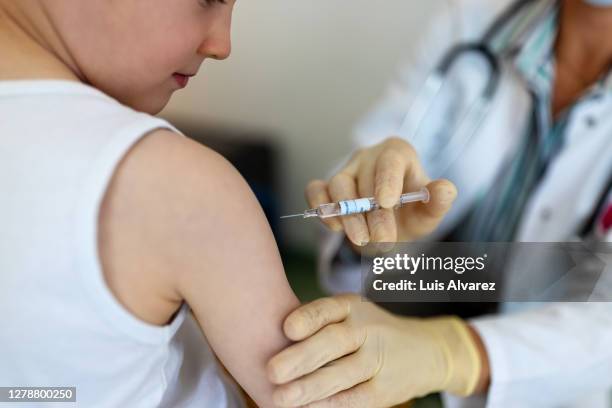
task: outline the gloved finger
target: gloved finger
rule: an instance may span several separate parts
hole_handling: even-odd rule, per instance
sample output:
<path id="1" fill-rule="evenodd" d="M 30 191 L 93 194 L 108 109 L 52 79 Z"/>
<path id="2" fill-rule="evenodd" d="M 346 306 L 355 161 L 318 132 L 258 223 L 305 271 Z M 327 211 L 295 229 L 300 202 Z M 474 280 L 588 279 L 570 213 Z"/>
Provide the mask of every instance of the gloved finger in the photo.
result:
<path id="1" fill-rule="evenodd" d="M 353 177 L 353 178 L 357 177 L 358 172 L 360 168 L 363 164 L 362 158 L 364 151 L 363 149 L 358 149 L 353 152 L 351 157 L 348 161 L 344 166 L 341 171 L 337 172 L 340 174 L 341 173 L 349 175 Z"/>
<path id="2" fill-rule="evenodd" d="M 381 209 L 379 210 L 373 211 L 367 214 L 366 217 L 370 234 L 370 238 L 371 242 L 382 243 L 393 243 L 397 241 L 397 225 L 394 210 L 390 209 Z M 379 249 L 384 249 L 380 246 L 378 246 Z"/>
<path id="3" fill-rule="evenodd" d="M 285 334 L 291 341 L 300 341 L 312 335 L 327 325 L 340 322 L 344 320 L 350 315 L 351 307 L 351 301 L 350 297 L 355 295 L 327 297 L 318 299 L 301 306 L 289 314 L 284 321 L 283 328 Z"/>
<path id="4" fill-rule="evenodd" d="M 328 186 L 326 182 L 322 180 L 314 180 L 309 182 L 306 188 L 305 193 L 306 199 L 310 208 L 315 208 L 322 204 L 328 203 L 332 201 L 328 191 Z M 342 231 L 343 228 L 341 223 L 336 217 L 332 218 L 320 219 L 324 224 L 333 231 Z"/>
<path id="5" fill-rule="evenodd" d="M 303 408 L 374 408 L 383 407 L 377 395 L 373 381 L 367 381 L 352 388 L 343 391 L 328 398 L 305 405 Z"/>
<path id="6" fill-rule="evenodd" d="M 406 170 L 409 165 L 420 165 L 413 148 L 404 140 L 397 138 L 392 138 L 385 142 L 385 146 L 376 161 L 374 187 L 374 195 L 379 204 L 384 208 L 393 208 L 398 202 L 404 186 L 404 178 L 407 173 Z"/>
<path id="7" fill-rule="evenodd" d="M 288 384 L 279 387 L 274 393 L 273 397 L 276 405 L 280 407 L 296 407 L 328 398 L 341 391 L 349 389 L 372 378 L 378 370 L 378 358 L 372 358 L 361 351 L 356 352 L 320 368 L 314 372 Z"/>
<path id="8" fill-rule="evenodd" d="M 428 176 L 426 172 L 418 158 L 415 151 L 414 158 L 409 161 L 406 167 L 404 178 L 403 192 L 413 192 L 417 191 L 424 186 L 425 186 L 432 181 Z"/>
<path id="9" fill-rule="evenodd" d="M 268 374 L 270 381 L 276 384 L 284 384 L 310 373 L 339 358 L 356 351 L 362 346 L 366 338 L 366 330 L 357 330 L 344 323 L 337 323 L 325 327 L 312 336 L 287 348 L 272 358 L 268 364 Z"/>
<path id="10" fill-rule="evenodd" d="M 380 210 L 368 212 L 365 216 L 368 227 L 371 242 L 395 242 L 397 238 L 397 226 L 394 211 L 391 209 L 380 209 Z M 374 196 L 376 163 L 372 162 L 371 165 L 363 165 L 359 171 L 358 178 L 358 189 L 360 197 L 370 197 Z"/>
<path id="11" fill-rule="evenodd" d="M 412 204 L 410 217 L 404 217 L 404 229 L 418 237 L 429 233 L 437 227 L 451 207 L 457 195 L 457 190 L 453 183 L 444 179 L 440 179 L 431 182 L 426 186 L 430 194 L 430 200 L 426 203 L 421 202 Z"/>
<path id="12" fill-rule="evenodd" d="M 329 191 L 332 201 L 338 201 L 358 198 L 357 186 L 355 178 L 345 173 L 339 173 L 330 180 L 329 187 Z M 354 244 L 361 246 L 366 244 L 369 240 L 369 231 L 363 214 L 354 214 L 341 217 L 341 221 L 347 236 Z"/>

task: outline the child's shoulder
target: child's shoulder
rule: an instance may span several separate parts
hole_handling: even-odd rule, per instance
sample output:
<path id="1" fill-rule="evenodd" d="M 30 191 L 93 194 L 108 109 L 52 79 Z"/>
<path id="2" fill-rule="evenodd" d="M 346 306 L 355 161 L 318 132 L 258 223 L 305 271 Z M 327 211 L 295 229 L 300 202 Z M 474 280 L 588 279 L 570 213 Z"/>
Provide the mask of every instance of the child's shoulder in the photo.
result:
<path id="1" fill-rule="evenodd" d="M 99 251 L 105 277 L 109 286 L 120 302 L 141 319 L 156 324 L 167 322 L 181 302 L 176 292 L 177 269 L 186 267 L 185 259 L 207 247 L 212 248 L 218 240 L 229 241 L 223 226 L 235 214 L 230 213 L 233 202 L 239 202 L 254 208 L 257 204 L 247 184 L 229 162 L 216 152 L 188 138 L 166 129 L 158 129 L 141 138 L 128 152 L 116 169 L 100 209 L 99 226 Z"/>

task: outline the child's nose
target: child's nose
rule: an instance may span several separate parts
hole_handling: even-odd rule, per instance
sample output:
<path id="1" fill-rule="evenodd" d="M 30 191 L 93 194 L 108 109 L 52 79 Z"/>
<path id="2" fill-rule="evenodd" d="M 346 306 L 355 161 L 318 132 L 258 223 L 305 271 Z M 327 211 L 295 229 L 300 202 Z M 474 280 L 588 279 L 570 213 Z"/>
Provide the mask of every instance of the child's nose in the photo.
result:
<path id="1" fill-rule="evenodd" d="M 199 53 L 205 57 L 221 60 L 227 59 L 231 53 L 231 25 L 229 21 L 226 23 L 220 25 L 210 32 L 200 46 Z"/>
<path id="2" fill-rule="evenodd" d="M 225 41 L 216 41 L 207 48 L 207 56 L 214 59 L 221 60 L 225 60 L 230 56 L 231 52 L 231 42 L 229 38 Z"/>

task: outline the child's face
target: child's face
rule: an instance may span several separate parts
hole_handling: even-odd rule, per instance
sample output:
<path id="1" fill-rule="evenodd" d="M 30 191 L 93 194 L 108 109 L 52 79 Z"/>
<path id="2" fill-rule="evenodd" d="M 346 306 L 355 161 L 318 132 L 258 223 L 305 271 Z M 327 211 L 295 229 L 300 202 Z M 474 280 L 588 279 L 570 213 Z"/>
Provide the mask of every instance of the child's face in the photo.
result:
<path id="1" fill-rule="evenodd" d="M 231 16 L 235 0 L 227 0 L 226 4 L 201 0 L 50 0 L 50 9 L 63 40 L 82 76 L 95 87 L 136 109 L 154 114 L 160 111 L 168 102 L 173 92 L 185 85 L 186 75 L 195 75 L 205 58 L 224 59 L 229 56 L 231 47 L 230 34 Z"/>

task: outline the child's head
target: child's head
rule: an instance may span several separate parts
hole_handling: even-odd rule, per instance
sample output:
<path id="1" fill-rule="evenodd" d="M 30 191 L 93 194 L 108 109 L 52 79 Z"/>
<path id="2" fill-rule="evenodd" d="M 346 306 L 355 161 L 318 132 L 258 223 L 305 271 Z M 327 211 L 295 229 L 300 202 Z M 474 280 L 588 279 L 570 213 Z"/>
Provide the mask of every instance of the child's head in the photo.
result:
<path id="1" fill-rule="evenodd" d="M 166 105 L 174 91 L 180 88 L 180 84 L 185 78 L 175 74 L 195 75 L 205 58 L 224 59 L 229 56 L 231 47 L 230 34 L 231 16 L 235 0 L 24 0 L 39 2 L 61 42 L 81 79 L 130 106 L 142 111 L 157 113 Z"/>

